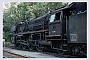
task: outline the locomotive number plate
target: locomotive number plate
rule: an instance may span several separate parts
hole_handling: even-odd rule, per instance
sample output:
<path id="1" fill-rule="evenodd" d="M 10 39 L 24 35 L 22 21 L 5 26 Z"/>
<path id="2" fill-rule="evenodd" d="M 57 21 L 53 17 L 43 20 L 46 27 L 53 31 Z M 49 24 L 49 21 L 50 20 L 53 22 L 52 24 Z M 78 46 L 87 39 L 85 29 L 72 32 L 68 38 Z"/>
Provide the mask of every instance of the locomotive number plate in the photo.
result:
<path id="1" fill-rule="evenodd" d="M 70 34 L 70 40 L 73 41 L 77 41 L 77 34 Z"/>

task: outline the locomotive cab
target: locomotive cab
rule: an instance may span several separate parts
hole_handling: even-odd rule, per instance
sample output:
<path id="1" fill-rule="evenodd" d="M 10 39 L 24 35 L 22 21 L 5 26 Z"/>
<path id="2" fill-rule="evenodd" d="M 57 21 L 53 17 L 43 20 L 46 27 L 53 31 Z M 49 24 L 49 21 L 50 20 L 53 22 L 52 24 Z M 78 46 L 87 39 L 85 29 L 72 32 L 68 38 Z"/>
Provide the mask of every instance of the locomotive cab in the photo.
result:
<path id="1" fill-rule="evenodd" d="M 60 36 L 61 34 L 61 27 L 62 29 L 61 20 L 61 12 L 57 12 L 59 13 L 54 13 L 50 16 L 49 21 L 50 19 L 49 24 L 49 36 Z"/>
<path id="2" fill-rule="evenodd" d="M 66 20 L 68 17 L 69 16 L 65 13 L 71 14 L 70 13 L 68 9 L 68 6 L 62 9 L 58 10 L 57 10 L 53 12 L 52 13 L 49 20 L 50 20 L 49 23 L 49 37 L 58 37 L 60 40 L 62 35 L 62 37 L 66 34 L 67 30 L 67 27 L 66 22 L 67 24 Z"/>

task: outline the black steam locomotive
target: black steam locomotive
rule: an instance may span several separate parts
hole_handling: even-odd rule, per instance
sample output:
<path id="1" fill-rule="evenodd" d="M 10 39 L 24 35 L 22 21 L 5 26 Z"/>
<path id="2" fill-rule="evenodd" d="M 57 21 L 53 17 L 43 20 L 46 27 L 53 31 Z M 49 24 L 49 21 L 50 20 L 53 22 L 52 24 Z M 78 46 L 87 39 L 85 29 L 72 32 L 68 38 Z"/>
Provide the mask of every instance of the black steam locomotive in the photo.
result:
<path id="1" fill-rule="evenodd" d="M 69 52 L 67 53 L 72 53 L 74 55 L 87 55 L 87 2 L 74 2 L 69 5 L 65 7 L 52 11 L 51 12 L 46 14 L 46 15 L 36 18 L 30 19 L 32 20 L 25 20 L 21 21 L 13 26 L 11 27 L 11 31 L 15 33 L 14 34 L 11 39 L 13 44 L 16 46 L 14 47 L 18 47 L 24 50 L 24 49 L 29 48 L 31 50 L 35 49 L 35 48 L 39 51 L 41 51 L 45 49 L 49 49 L 49 48 L 53 50 L 54 48 L 54 50 L 59 52 L 59 53 L 63 52 L 61 53 Z"/>

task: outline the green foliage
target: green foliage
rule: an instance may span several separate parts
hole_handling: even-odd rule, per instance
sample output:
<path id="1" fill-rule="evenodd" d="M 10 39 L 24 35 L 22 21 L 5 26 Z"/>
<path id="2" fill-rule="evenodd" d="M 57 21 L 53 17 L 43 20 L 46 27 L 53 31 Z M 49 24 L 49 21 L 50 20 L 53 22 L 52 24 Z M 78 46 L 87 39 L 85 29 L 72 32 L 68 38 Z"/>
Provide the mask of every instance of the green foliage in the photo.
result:
<path id="1" fill-rule="evenodd" d="M 10 4 L 10 8 L 8 3 L 5 4 L 5 5 L 7 9 L 4 9 L 3 12 L 3 38 L 7 40 L 5 41 L 10 41 L 10 38 L 13 33 L 10 32 L 10 30 L 11 26 L 12 26 L 21 20 L 25 20 L 28 19 L 28 20 L 32 18 L 35 18 L 37 16 L 41 16 L 47 13 L 51 10 L 54 10 L 63 6 L 69 5 L 67 4 L 69 3 L 57 2 L 21 2 L 19 3 L 15 2 L 11 2 Z"/>
<path id="2" fill-rule="evenodd" d="M 8 46 L 11 46 L 13 44 L 10 42 L 6 42 L 4 43 Z"/>

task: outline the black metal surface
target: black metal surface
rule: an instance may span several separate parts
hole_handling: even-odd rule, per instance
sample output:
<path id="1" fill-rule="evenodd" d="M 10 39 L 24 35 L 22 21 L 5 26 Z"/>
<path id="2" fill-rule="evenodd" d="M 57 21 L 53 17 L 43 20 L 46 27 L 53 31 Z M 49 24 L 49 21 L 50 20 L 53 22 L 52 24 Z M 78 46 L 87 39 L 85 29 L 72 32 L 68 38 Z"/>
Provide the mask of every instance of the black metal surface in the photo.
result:
<path id="1" fill-rule="evenodd" d="M 61 35 L 62 30 L 61 27 L 62 27 L 61 22 L 52 22 L 54 23 L 50 23 L 49 26 L 49 35 Z"/>
<path id="2" fill-rule="evenodd" d="M 71 39 L 67 42 L 72 43 L 86 43 L 87 41 L 87 13 L 86 12 L 82 12 L 82 13 L 75 15 L 70 16 L 69 21 L 69 39 Z"/>
<path id="3" fill-rule="evenodd" d="M 87 10 L 87 2 L 76 2 L 78 3 L 74 3 L 71 7 L 70 9 L 72 9 L 72 13 L 75 14 L 79 13 L 77 12 L 82 12 L 86 10 Z"/>

